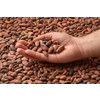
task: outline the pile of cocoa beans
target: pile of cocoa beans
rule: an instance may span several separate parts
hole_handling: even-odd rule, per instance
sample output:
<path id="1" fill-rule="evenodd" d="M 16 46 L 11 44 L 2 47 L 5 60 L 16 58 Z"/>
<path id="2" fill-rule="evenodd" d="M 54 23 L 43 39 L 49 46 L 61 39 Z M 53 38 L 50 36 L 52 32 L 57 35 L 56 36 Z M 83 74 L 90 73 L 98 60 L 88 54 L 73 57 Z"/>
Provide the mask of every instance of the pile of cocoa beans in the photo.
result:
<path id="1" fill-rule="evenodd" d="M 57 41 L 51 42 L 53 41 L 51 41 L 46 38 L 42 41 L 43 40 L 40 40 L 35 42 L 31 42 L 27 47 L 32 50 L 35 51 L 40 52 L 38 53 L 43 53 L 47 58 L 48 56 L 48 54 L 55 53 L 53 54 L 58 53 L 59 53 L 63 51 L 64 50 L 64 46 L 63 45 L 59 45 L 59 42 Z"/>
<path id="2" fill-rule="evenodd" d="M 63 32 L 70 35 L 77 37 L 81 37 L 85 35 L 90 34 L 94 31 L 100 29 L 100 17 L 0 17 L 0 84 L 100 84 L 100 57 L 96 58 L 89 58 L 76 61 L 68 63 L 63 64 L 59 64 L 44 62 L 40 62 L 34 61 L 23 56 L 17 53 L 16 43 L 20 40 L 25 40 L 31 43 L 32 42 L 28 49 L 34 50 L 34 48 L 37 48 L 36 51 L 37 52 L 43 53 L 44 52 L 51 53 L 58 53 L 63 52 L 64 48 L 65 47 L 56 42 L 56 44 L 49 40 L 45 40 L 36 42 L 33 43 L 32 40 L 36 37 L 40 35 L 45 34 L 49 32 L 61 32 L 63 35 Z M 45 50 L 47 49 L 44 50 L 43 44 L 44 45 L 49 49 Z M 58 47 L 59 48 L 62 48 L 60 52 L 57 51 L 59 51 Z M 59 46 L 55 49 L 54 45 Z M 48 55 L 44 53 L 47 57 Z M 42 49 L 40 51 L 39 47 L 40 48 Z M 43 45 L 41 45 L 41 41 L 42 43 Z"/>

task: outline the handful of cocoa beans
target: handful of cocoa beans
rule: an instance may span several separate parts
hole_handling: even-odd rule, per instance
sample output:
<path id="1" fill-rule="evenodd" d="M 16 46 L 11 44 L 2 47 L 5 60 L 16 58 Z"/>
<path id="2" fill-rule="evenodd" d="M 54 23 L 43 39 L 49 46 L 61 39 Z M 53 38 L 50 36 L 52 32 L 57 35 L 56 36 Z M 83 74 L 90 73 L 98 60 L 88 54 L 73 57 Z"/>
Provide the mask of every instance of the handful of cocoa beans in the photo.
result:
<path id="1" fill-rule="evenodd" d="M 48 56 L 48 54 L 54 54 L 62 52 L 64 49 L 64 45 L 60 45 L 58 41 L 56 41 L 52 42 L 52 41 L 46 38 L 43 40 L 41 40 L 33 42 L 32 40 L 31 44 L 30 42 L 28 46 L 27 44 L 28 49 L 41 53 L 43 53 L 47 58 Z"/>

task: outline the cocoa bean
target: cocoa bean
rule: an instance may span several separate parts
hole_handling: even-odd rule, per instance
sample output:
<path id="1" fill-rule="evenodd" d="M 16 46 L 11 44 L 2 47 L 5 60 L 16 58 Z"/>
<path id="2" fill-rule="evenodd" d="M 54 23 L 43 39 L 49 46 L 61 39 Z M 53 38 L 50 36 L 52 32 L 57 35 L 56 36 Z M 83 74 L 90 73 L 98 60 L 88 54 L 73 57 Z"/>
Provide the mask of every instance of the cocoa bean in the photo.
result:
<path id="1" fill-rule="evenodd" d="M 87 75 L 81 75 L 82 79 L 88 79 L 91 78 Z"/>
<path id="2" fill-rule="evenodd" d="M 1 78 L 1 81 L 4 82 L 8 81 L 9 80 L 5 78 Z"/>
<path id="3" fill-rule="evenodd" d="M 49 55 L 51 53 L 53 53 L 54 49 L 54 47 L 52 45 L 48 50 Z"/>
<path id="4" fill-rule="evenodd" d="M 34 72 L 35 71 L 31 70 L 26 74 L 29 76 L 31 76 Z"/>
<path id="5" fill-rule="evenodd" d="M 59 53 L 64 50 L 64 46 L 62 44 L 61 47 L 60 45 L 56 51 L 56 53 Z"/>
<path id="6" fill-rule="evenodd" d="M 55 77 L 51 76 L 49 78 L 50 81 L 54 80 L 54 78 Z"/>
<path id="7" fill-rule="evenodd" d="M 53 84 L 59 81 L 58 79 L 54 79 L 52 82 Z"/>
<path id="8" fill-rule="evenodd" d="M 66 75 L 62 75 L 60 78 L 61 80 L 65 80 L 66 79 Z"/>
<path id="9" fill-rule="evenodd" d="M 47 38 L 45 38 L 44 41 L 49 41 L 49 39 Z"/>
<path id="10" fill-rule="evenodd" d="M 44 77 L 41 77 L 40 80 L 41 81 L 45 81 L 48 80 Z"/>
<path id="11" fill-rule="evenodd" d="M 93 72 L 97 75 L 100 75 L 99 71 L 96 70 L 96 71 Z"/>
<path id="12" fill-rule="evenodd" d="M 50 47 L 52 43 L 51 41 L 48 41 L 46 44 L 47 47 Z"/>
<path id="13" fill-rule="evenodd" d="M 47 51 L 48 49 L 48 47 L 44 44 L 42 44 L 41 47 L 44 51 Z"/>
<path id="14" fill-rule="evenodd" d="M 94 75 L 94 73 L 91 77 L 92 79 L 93 77 L 93 79 L 98 77 L 98 75 Z"/>
<path id="15" fill-rule="evenodd" d="M 12 80 L 11 82 L 15 83 L 16 84 L 21 84 L 21 81 L 19 80 Z"/>
<path id="16" fill-rule="evenodd" d="M 72 76 L 74 71 L 72 68 L 69 73 L 69 76 Z"/>
<path id="17" fill-rule="evenodd" d="M 98 71 L 100 71 L 100 65 L 98 65 L 97 68 Z"/>
<path id="18" fill-rule="evenodd" d="M 84 80 L 81 78 L 77 78 L 76 81 L 76 83 L 80 83 Z"/>
<path id="19" fill-rule="evenodd" d="M 42 53 L 42 48 L 40 46 L 37 51 L 37 52 Z"/>
<path id="20" fill-rule="evenodd" d="M 28 84 L 32 84 L 33 82 L 31 80 L 27 80 L 27 82 Z"/>
<path id="21" fill-rule="evenodd" d="M 22 68 L 20 68 L 15 71 L 17 73 L 18 73 L 24 69 Z"/>
<path id="22" fill-rule="evenodd" d="M 24 81 L 30 78 L 28 77 L 30 76 L 24 76 L 22 79 L 22 81 Z"/>
<path id="23" fill-rule="evenodd" d="M 8 75 L 12 77 L 13 77 L 17 76 L 17 73 L 15 72 L 8 72 Z"/>
<path id="24" fill-rule="evenodd" d="M 35 80 L 35 84 L 42 84 L 42 81 L 38 80 Z"/>
<path id="25" fill-rule="evenodd" d="M 99 81 L 100 79 L 100 77 L 96 77 L 96 80 Z"/>
<path id="26" fill-rule="evenodd" d="M 25 65 L 27 66 L 25 67 L 29 67 L 33 65 L 34 63 L 35 62 L 31 61 Z"/>
<path id="27" fill-rule="evenodd" d="M 36 51 L 37 51 L 38 47 L 35 47 L 31 50 Z"/>
<path id="28" fill-rule="evenodd" d="M 43 51 L 43 54 L 47 57 L 48 57 L 48 53 L 45 51 Z"/>
<path id="29" fill-rule="evenodd" d="M 30 46 L 30 49 L 32 49 L 36 46 L 34 45 Z M 29 48 L 29 47 L 28 46 L 28 48 Z M 34 49 L 34 51 L 35 51 L 35 50 Z"/>

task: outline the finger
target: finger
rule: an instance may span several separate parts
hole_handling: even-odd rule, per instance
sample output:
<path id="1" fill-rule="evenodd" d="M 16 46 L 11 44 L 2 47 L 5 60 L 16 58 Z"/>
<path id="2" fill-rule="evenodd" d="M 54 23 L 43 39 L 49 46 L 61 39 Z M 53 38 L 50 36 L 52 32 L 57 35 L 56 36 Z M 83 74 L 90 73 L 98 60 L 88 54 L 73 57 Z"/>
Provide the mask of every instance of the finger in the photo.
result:
<path id="1" fill-rule="evenodd" d="M 37 37 L 33 40 L 34 42 L 38 40 L 42 40 L 46 38 L 51 39 L 52 39 L 52 36 L 54 32 L 50 33 L 48 33 L 44 35 L 41 35 Z"/>
<path id="2" fill-rule="evenodd" d="M 18 47 L 17 52 L 25 57 L 26 57 L 33 60 L 38 61 L 38 59 L 36 59 L 30 56 L 25 53 L 25 50 L 24 50 L 20 48 L 19 49 Z"/>
<path id="3" fill-rule="evenodd" d="M 46 61 L 47 58 L 44 54 L 40 53 L 30 50 L 25 50 L 25 53 L 37 59 L 41 60 Z"/>
<path id="4" fill-rule="evenodd" d="M 24 45 L 21 43 L 17 43 L 16 46 L 17 48 L 21 48 L 25 50 L 29 49 Z"/>
<path id="5" fill-rule="evenodd" d="M 49 54 L 47 58 L 44 54 L 40 53 L 30 50 L 26 50 L 25 52 L 26 54 L 31 56 L 35 58 L 36 59 L 38 59 L 40 61 L 44 61 L 56 63 L 58 62 L 58 60 L 56 56 L 56 54 Z"/>
<path id="6" fill-rule="evenodd" d="M 23 40 L 19 40 L 18 43 L 21 43 L 26 46 L 29 44 L 27 41 Z"/>

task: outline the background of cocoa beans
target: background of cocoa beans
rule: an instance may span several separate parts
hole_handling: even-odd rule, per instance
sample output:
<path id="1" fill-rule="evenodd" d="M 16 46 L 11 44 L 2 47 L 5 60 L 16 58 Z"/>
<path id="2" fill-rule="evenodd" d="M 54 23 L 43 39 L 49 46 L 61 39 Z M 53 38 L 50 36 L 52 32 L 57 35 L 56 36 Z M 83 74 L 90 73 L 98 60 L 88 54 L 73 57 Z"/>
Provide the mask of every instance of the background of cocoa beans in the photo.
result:
<path id="1" fill-rule="evenodd" d="M 67 32 L 65 33 L 76 37 L 80 37 L 89 34 L 94 31 L 100 28 L 100 17 L 0 17 L 0 84 L 100 84 L 100 57 L 96 58 L 90 58 L 77 61 L 69 63 L 63 64 L 44 63 L 40 62 L 32 61 L 28 58 L 24 57 L 16 52 L 17 48 L 15 46 L 18 40 L 25 40 L 30 42 L 36 37 L 40 35 L 45 34 L 49 32 L 63 32 Z"/>

